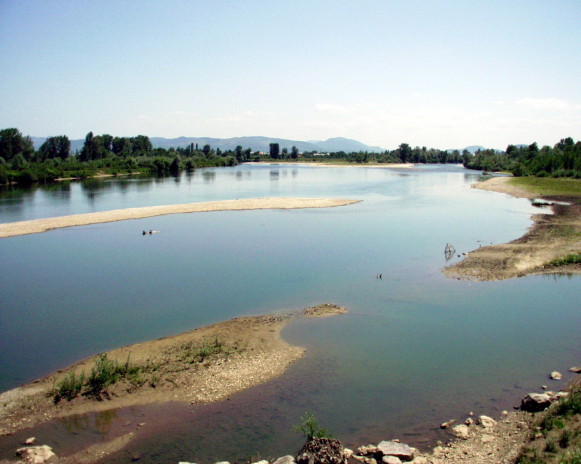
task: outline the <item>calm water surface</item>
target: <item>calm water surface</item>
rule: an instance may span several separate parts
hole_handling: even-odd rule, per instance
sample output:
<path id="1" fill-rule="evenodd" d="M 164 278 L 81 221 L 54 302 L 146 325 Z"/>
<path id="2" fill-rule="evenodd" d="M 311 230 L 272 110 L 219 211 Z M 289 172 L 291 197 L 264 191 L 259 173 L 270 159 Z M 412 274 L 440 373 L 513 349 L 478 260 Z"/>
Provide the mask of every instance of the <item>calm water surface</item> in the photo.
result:
<path id="1" fill-rule="evenodd" d="M 486 244 L 507 242 L 521 235 L 530 225 L 530 215 L 539 212 L 526 200 L 470 189 L 478 174 L 455 167 L 423 167 L 418 169 L 324 168 L 270 165 L 201 170 L 175 179 L 113 179 L 57 185 L 47 189 L 6 192 L 0 196 L 0 221 L 5 222 L 130 207 L 265 196 L 329 197 L 359 199 L 363 202 L 341 208 L 281 211 L 221 212 L 167 216 L 66 229 L 0 240 L 0 390 L 9 389 L 82 358 L 114 347 L 165 336 L 237 316 L 300 308 L 327 301 L 348 306 L 350 314 L 336 318 L 293 322 L 283 333 L 288 341 L 309 347 L 307 356 L 276 381 L 232 397 L 229 401 L 202 408 L 171 404 L 87 417 L 46 426 L 45 435 L 58 448 L 73 451 L 80 442 L 102 439 L 139 422 L 148 422 L 130 448 L 105 462 L 129 462 L 138 455 L 146 462 L 208 461 L 289 454 L 302 442 L 291 428 L 308 409 L 335 435 L 351 446 L 397 436 L 419 446 L 430 444 L 440 433 L 433 426 L 471 411 L 491 414 L 515 405 L 522 394 L 547 383 L 546 374 L 554 369 L 565 371 L 579 360 L 580 290 L 578 277 L 530 277 L 506 282 L 476 283 L 446 279 L 442 275 L 444 245 L 450 241 L 460 253 Z M 153 236 L 141 237 L 141 230 L 161 230 Z"/>

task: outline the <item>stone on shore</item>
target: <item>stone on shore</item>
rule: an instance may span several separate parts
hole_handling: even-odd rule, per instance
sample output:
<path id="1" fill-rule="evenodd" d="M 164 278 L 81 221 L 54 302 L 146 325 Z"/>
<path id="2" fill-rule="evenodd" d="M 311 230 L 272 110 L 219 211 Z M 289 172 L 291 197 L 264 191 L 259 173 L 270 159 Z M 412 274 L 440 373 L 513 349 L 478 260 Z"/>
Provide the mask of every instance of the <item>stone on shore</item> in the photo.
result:
<path id="1" fill-rule="evenodd" d="M 569 368 L 569 372 L 576 373 L 578 374 L 581 373 L 581 367 L 576 366 Z"/>
<path id="2" fill-rule="evenodd" d="M 36 440 L 36 438 L 35 437 L 31 437 L 27 439 L 26 440 L 24 444 L 28 446 L 34 444 L 34 443 Z"/>
<path id="3" fill-rule="evenodd" d="M 461 424 L 456 426 L 452 429 L 454 434 L 459 438 L 464 439 L 468 439 L 469 435 L 469 429 L 467 425 Z"/>
<path id="4" fill-rule="evenodd" d="M 521 400 L 521 404 L 520 409 L 527 412 L 538 412 L 543 410 L 550 406 L 551 402 L 550 396 L 546 393 L 538 394 L 540 393 L 529 393 Z"/>
<path id="5" fill-rule="evenodd" d="M 408 445 L 393 441 L 381 441 L 377 446 L 378 450 L 384 456 L 393 456 L 397 457 L 403 461 L 410 461 L 413 459 L 414 455 L 413 449 L 408 446 Z"/>
<path id="6" fill-rule="evenodd" d="M 55 453 L 52 450 L 52 448 L 46 445 L 39 446 L 34 446 L 19 448 L 16 452 L 26 463 L 35 464 L 42 464 L 48 462 L 51 458 L 56 457 Z"/>
<path id="7" fill-rule="evenodd" d="M 394 456 L 384 456 L 382 459 L 382 463 L 385 464 L 402 464 L 402 462 L 398 457 Z"/>
<path id="8" fill-rule="evenodd" d="M 445 429 L 449 428 L 450 426 L 456 422 L 456 420 L 455 419 L 451 419 L 451 420 L 444 422 L 440 425 L 440 428 Z"/>
<path id="9" fill-rule="evenodd" d="M 373 455 L 379 453 L 377 446 L 370 444 L 366 446 L 361 446 L 357 449 L 357 453 L 360 455 L 364 456 L 369 455 Z"/>
<path id="10" fill-rule="evenodd" d="M 497 423 L 496 420 L 484 415 L 481 415 L 478 420 L 478 424 L 479 424 L 486 428 L 492 427 Z"/>
<path id="11" fill-rule="evenodd" d="M 258 461 L 251 464 L 269 464 L 269 461 L 267 460 L 260 460 L 262 461 Z"/>
<path id="12" fill-rule="evenodd" d="M 298 464 L 343 464 L 345 461 L 343 447 L 339 440 L 328 438 L 313 438 L 306 443 L 301 450 L 296 460 Z"/>
<path id="13" fill-rule="evenodd" d="M 550 378 L 554 380 L 560 380 L 562 379 L 562 375 L 561 373 L 557 371 L 554 371 L 550 373 Z"/>
<path id="14" fill-rule="evenodd" d="M 286 455 L 286 456 L 281 457 L 274 461 L 273 464 L 295 464 L 296 462 L 294 457 L 290 455 Z"/>

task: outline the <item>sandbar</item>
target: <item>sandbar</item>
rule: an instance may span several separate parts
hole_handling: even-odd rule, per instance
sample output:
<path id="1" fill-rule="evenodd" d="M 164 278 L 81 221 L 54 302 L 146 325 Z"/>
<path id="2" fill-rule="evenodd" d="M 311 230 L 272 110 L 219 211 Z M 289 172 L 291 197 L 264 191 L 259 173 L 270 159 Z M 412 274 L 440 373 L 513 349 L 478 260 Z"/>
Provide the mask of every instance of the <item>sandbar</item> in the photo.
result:
<path id="1" fill-rule="evenodd" d="M 131 365 L 143 367 L 142 372 L 135 378 L 121 381 L 106 388 L 106 392 L 98 398 L 82 393 L 69 400 L 63 398 L 55 404 L 53 392 L 56 385 L 72 373 L 88 375 L 100 356 L 94 356 L 57 371 L 33 382 L 0 394 L 0 437 L 60 417 L 148 404 L 175 401 L 193 404 L 201 404 L 219 401 L 245 389 L 262 384 L 284 373 L 292 363 L 301 358 L 306 350 L 302 347 L 290 345 L 280 335 L 282 329 L 292 320 L 300 317 L 311 318 L 327 317 L 347 313 L 346 307 L 325 303 L 298 311 L 267 315 L 240 317 L 172 336 L 119 348 L 108 352 L 108 359 L 122 364 L 130 360 Z M 219 352 L 207 355 L 202 359 L 193 360 L 191 356 L 194 349 L 208 343 L 213 344 L 217 339 L 221 345 Z"/>
<path id="2" fill-rule="evenodd" d="M 549 200 L 567 200 L 567 204 L 555 204 L 551 207 L 554 214 L 536 214 L 532 216 L 533 224 L 525 235 L 508 243 L 482 247 L 470 252 L 464 260 L 444 269 L 444 275 L 461 279 L 484 281 L 504 280 L 534 274 L 573 273 L 581 273 L 581 266 L 577 264 L 555 267 L 546 264 L 552 260 L 581 252 L 581 197 L 564 197 L 541 196 Z M 496 177 L 474 184 L 474 188 L 508 194 L 516 197 L 533 199 L 535 195 L 510 183 L 510 177 Z"/>
<path id="3" fill-rule="evenodd" d="M 132 208 L 47 218 L 0 224 L 0 238 L 45 232 L 54 229 L 136 219 L 140 219 L 163 215 L 220 211 L 233 211 L 267 209 L 292 209 L 337 207 L 357 203 L 361 200 L 353 200 L 326 198 L 260 198 L 217 201 Z"/>

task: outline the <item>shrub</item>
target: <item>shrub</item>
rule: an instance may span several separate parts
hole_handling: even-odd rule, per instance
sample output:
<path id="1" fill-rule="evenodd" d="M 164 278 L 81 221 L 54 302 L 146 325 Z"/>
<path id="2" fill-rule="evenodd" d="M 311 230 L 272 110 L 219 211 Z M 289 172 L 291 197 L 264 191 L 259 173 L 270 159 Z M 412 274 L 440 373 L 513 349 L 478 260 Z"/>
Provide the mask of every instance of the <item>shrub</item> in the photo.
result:
<path id="1" fill-rule="evenodd" d="M 332 438 L 332 434 L 328 432 L 325 428 L 319 426 L 318 421 L 315 417 L 312 412 L 307 411 L 304 417 L 301 417 L 301 422 L 297 425 L 294 428 L 297 433 L 302 433 L 305 437 L 308 442 L 314 438 Z"/>

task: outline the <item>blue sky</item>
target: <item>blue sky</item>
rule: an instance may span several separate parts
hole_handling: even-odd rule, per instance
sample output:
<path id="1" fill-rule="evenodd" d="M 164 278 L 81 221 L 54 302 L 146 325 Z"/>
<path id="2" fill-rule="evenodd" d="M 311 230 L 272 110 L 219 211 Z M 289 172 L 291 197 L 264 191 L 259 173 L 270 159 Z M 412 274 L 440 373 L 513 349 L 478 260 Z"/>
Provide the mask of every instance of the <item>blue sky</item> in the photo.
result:
<path id="1" fill-rule="evenodd" d="M 440 148 L 460 148 L 474 144 L 503 149 L 510 143 L 552 145 L 565 136 L 581 139 L 581 0 L 386 1 L 302 1 L 213 1 L 64 1 L 0 0 L 0 128 L 16 127 L 29 136 L 65 135 L 82 139 L 88 131 L 129 137 L 139 134 L 167 137 L 188 136 L 228 137 L 258 135 L 303 140 L 320 140 L 340 136 L 391 149 L 402 143 Z"/>

